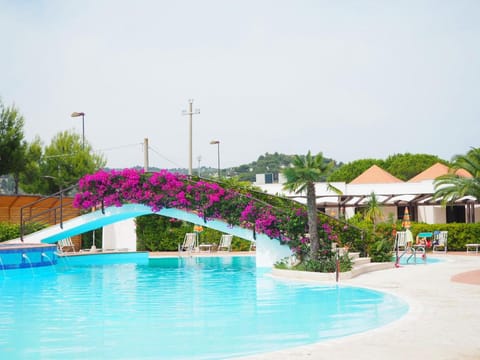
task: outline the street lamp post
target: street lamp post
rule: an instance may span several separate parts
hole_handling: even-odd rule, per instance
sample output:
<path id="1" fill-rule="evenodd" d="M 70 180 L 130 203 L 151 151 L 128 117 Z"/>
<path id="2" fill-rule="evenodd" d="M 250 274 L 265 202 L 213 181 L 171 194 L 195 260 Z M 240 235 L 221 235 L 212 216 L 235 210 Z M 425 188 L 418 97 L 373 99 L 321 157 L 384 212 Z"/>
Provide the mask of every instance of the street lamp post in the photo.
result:
<path id="1" fill-rule="evenodd" d="M 220 152 L 219 148 L 220 144 L 220 141 L 216 140 L 213 140 L 209 143 L 213 145 L 217 144 L 217 152 L 218 174 L 218 178 L 220 179 L 221 172 L 220 171 Z"/>
<path id="2" fill-rule="evenodd" d="M 85 113 L 83 112 L 73 112 L 71 115 L 71 117 L 82 117 L 82 149 L 84 149 L 85 145 L 85 136 L 84 123 L 84 119 Z"/>

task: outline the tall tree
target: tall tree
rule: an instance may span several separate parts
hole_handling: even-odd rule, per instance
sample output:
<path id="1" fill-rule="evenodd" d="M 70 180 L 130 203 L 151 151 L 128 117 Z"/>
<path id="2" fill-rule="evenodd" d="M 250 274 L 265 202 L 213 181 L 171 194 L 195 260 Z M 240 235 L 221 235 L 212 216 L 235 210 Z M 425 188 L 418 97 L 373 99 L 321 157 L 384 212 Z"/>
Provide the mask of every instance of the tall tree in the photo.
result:
<path id="1" fill-rule="evenodd" d="M 329 177 L 328 181 L 344 181 L 348 183 L 350 182 L 373 165 L 377 165 L 396 177 L 405 181 L 410 179 L 438 162 L 445 164 L 449 163 L 435 155 L 421 154 L 414 154 L 406 153 L 404 154 L 397 154 L 389 156 L 386 160 L 374 159 L 362 159 L 353 161 L 343 165 L 333 172 Z"/>
<path id="2" fill-rule="evenodd" d="M 361 160 L 356 160 L 341 166 L 330 174 L 327 180 L 332 182 L 339 181 L 343 181 L 348 183 L 360 175 L 369 168 L 373 165 L 381 166 L 383 160 L 373 159 L 359 159 Z"/>
<path id="3" fill-rule="evenodd" d="M 434 182 L 435 190 L 434 199 L 442 199 L 442 203 L 447 204 L 465 196 L 472 196 L 479 200 L 480 200 L 480 148 L 473 148 L 465 155 L 459 155 L 453 158 L 452 171 L 448 174 L 438 177 Z M 471 175 L 471 177 L 462 176 L 462 170 L 465 171 Z"/>
<path id="4" fill-rule="evenodd" d="M 318 233 L 318 217 L 316 203 L 316 198 L 315 183 L 324 180 L 329 171 L 333 166 L 333 162 L 328 162 L 323 158 L 323 154 L 319 152 L 316 156 L 312 156 L 309 150 L 306 156 L 295 155 L 292 164 L 293 166 L 282 170 L 287 182 L 284 185 L 284 189 L 298 193 L 306 191 L 307 203 L 307 209 L 310 244 L 310 255 L 313 260 L 317 260 L 319 256 L 320 243 Z"/>
<path id="5" fill-rule="evenodd" d="M 25 166 L 24 157 L 26 146 L 23 129 L 24 125 L 24 119 L 15 106 L 5 106 L 0 99 L 0 175 L 12 175 L 15 182 L 15 193 L 18 193 L 18 189 L 19 177 Z"/>
<path id="6" fill-rule="evenodd" d="M 37 135 L 34 140 L 27 144 L 25 155 L 25 169 L 20 175 L 20 182 L 22 190 L 27 193 L 47 194 L 48 192 L 47 186 L 41 176 L 41 168 L 43 156 L 43 146 L 40 139 Z"/>
<path id="7" fill-rule="evenodd" d="M 448 165 L 449 163 L 435 155 L 423 154 L 416 154 L 406 153 L 404 154 L 397 154 L 389 156 L 385 159 L 384 163 L 381 167 L 399 179 L 406 181 L 410 179 L 438 162 Z"/>
<path id="8" fill-rule="evenodd" d="M 255 174 L 268 173 L 277 173 L 282 172 L 284 168 L 291 166 L 294 156 L 293 155 L 280 154 L 276 152 L 272 154 L 266 153 L 264 155 L 260 155 L 256 161 L 251 162 L 247 164 L 241 165 L 232 169 L 232 172 L 238 176 L 240 180 L 244 180 L 248 181 L 255 182 L 256 178 Z M 330 161 L 330 159 L 325 158 L 325 161 Z"/>
<path id="9" fill-rule="evenodd" d="M 50 144 L 46 147 L 39 161 L 38 171 L 38 175 L 32 178 L 27 176 L 22 177 L 23 182 L 22 186 L 32 192 L 43 194 L 49 194 L 54 193 L 65 187 L 75 184 L 80 178 L 86 174 L 95 172 L 106 165 L 106 161 L 103 156 L 94 153 L 90 144 L 86 142 L 83 148 L 83 141 L 78 134 L 68 131 L 64 131 L 55 135 Z M 33 147 L 29 147 L 29 153 L 33 158 L 38 155 L 38 143 Z"/>

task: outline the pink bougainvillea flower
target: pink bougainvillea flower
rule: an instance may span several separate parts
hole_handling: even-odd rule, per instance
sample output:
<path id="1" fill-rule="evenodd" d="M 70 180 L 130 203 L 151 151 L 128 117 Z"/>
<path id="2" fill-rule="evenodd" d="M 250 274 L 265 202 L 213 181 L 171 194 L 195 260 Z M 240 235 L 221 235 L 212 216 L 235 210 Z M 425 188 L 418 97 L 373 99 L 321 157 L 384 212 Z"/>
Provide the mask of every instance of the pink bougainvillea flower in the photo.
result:
<path id="1" fill-rule="evenodd" d="M 87 209 L 101 205 L 105 207 L 112 206 L 121 206 L 126 203 L 139 203 L 150 207 L 154 213 L 166 207 L 176 207 L 196 214 L 206 220 L 217 219 L 225 221 L 230 225 L 240 225 L 279 240 L 283 243 L 287 243 L 293 251 L 298 253 L 305 252 L 309 243 L 308 238 L 304 236 L 308 229 L 307 214 L 305 207 L 300 205 L 279 209 L 257 200 L 250 194 L 241 194 L 231 189 L 225 189 L 217 183 L 202 180 L 198 181 L 191 181 L 186 175 L 176 174 L 163 170 L 148 175 L 142 170 L 132 169 L 106 171 L 101 170 L 94 174 L 85 175 L 78 183 L 79 191 L 76 195 L 73 203 L 75 207 Z M 332 233 L 332 226 L 327 223 L 322 223 L 321 228 L 330 240 L 338 240 L 338 236 Z M 345 224 L 343 230 L 349 229 Z"/>

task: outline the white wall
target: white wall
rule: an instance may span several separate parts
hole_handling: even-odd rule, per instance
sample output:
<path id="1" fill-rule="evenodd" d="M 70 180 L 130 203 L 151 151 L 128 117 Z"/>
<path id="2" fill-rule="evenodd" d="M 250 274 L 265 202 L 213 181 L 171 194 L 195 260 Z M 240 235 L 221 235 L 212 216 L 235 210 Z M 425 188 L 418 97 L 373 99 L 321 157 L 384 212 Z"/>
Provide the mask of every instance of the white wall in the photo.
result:
<path id="1" fill-rule="evenodd" d="M 277 262 L 287 257 L 289 257 L 293 254 L 290 248 L 285 245 L 281 245 L 278 240 L 271 239 L 267 236 L 263 234 L 256 234 L 256 267 L 272 267 Z"/>
<path id="2" fill-rule="evenodd" d="M 433 206 L 418 206 L 417 209 L 418 218 L 418 222 L 423 222 L 428 224 L 432 224 L 435 223 L 435 216 L 441 216 L 441 213 L 436 214 Z"/>
<path id="3" fill-rule="evenodd" d="M 434 206 L 433 209 L 433 213 L 434 213 L 433 217 L 434 217 L 433 221 L 427 223 L 444 224 L 446 223 L 446 211 L 445 207 L 439 206 Z"/>
<path id="4" fill-rule="evenodd" d="M 133 218 L 107 225 L 103 227 L 103 239 L 102 248 L 105 250 L 109 249 L 114 250 L 124 249 L 130 251 L 136 251 L 136 227 L 135 222 Z"/>

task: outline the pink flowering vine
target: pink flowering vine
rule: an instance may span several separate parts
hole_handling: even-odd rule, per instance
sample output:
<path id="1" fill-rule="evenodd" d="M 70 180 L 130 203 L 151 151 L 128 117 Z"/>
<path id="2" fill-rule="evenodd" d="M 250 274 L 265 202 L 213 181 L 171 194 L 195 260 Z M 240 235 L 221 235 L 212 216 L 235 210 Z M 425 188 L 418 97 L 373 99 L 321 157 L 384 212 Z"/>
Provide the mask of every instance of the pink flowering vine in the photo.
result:
<path id="1" fill-rule="evenodd" d="M 89 209 L 93 207 L 121 206 L 126 203 L 134 203 L 143 204 L 150 207 L 154 213 L 166 207 L 178 208 L 187 211 L 194 212 L 206 220 L 217 219 L 225 221 L 233 225 L 239 225 L 267 235 L 289 245 L 294 251 L 299 250 L 307 244 L 308 239 L 304 236 L 307 232 L 307 214 L 305 208 L 299 205 L 288 209 L 278 209 L 261 202 L 256 201 L 251 195 L 245 195 L 238 193 L 231 189 L 225 189 L 217 183 L 201 180 L 194 182 L 184 175 L 176 174 L 163 170 L 148 175 L 142 170 L 130 169 L 105 171 L 101 170 L 94 174 L 85 175 L 79 182 L 79 191 L 75 197 L 73 205 L 78 208 Z M 329 224 L 325 223 L 321 226 L 325 234 L 333 239 L 332 229 Z"/>

